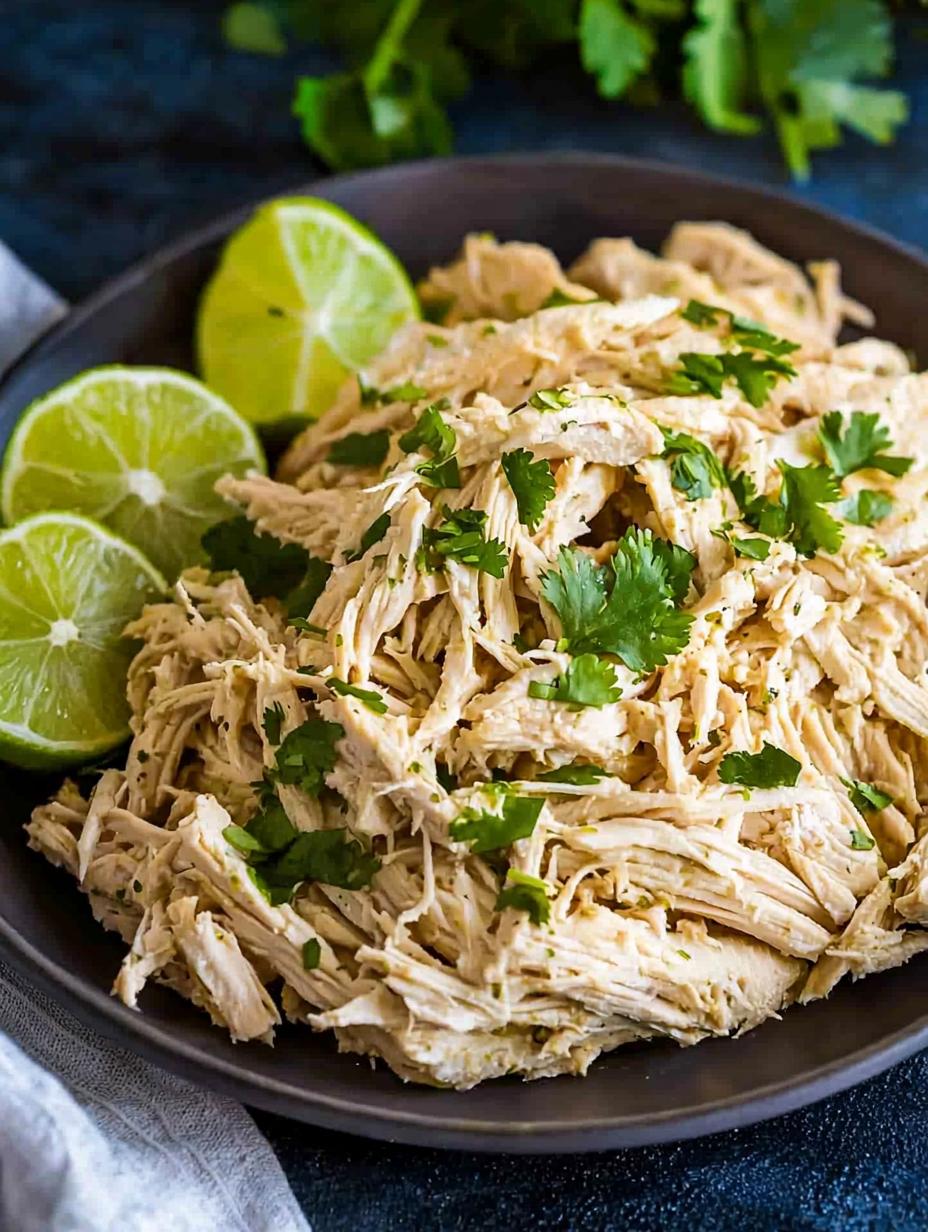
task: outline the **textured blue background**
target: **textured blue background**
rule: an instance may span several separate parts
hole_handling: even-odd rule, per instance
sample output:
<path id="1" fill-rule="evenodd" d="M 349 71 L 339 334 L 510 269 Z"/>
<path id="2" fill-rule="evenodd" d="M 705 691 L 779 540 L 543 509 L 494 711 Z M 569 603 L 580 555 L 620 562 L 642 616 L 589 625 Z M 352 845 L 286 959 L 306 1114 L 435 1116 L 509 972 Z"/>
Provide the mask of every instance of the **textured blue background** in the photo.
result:
<path id="1" fill-rule="evenodd" d="M 237 54 L 220 44 L 215 0 L 0 0 L 0 234 L 29 264 L 72 299 L 177 234 L 248 199 L 290 187 L 320 172 L 302 146 L 288 111 L 293 74 L 326 67 L 325 53 L 305 50 L 274 61 Z M 365 1142 L 259 1115 L 317 1232 L 403 1232 L 424 1229 L 630 1229 L 641 1232 L 748 1232 L 752 1229 L 819 1229 L 831 1232 L 925 1232 L 928 1222 L 928 1054 L 845 1095 L 770 1124 L 678 1146 L 587 1156 L 536 1159 L 455 1155 Z M 552 148 L 608 150 L 683 163 L 783 187 L 783 171 L 772 139 L 743 142 L 706 133 L 681 106 L 641 113 L 597 101 L 575 71 L 555 63 L 534 79 L 483 78 L 454 112 L 460 153 Z M 913 119 L 894 147 L 880 151 L 856 139 L 818 159 L 814 181 L 801 195 L 880 226 L 910 243 L 928 244 L 928 19 L 907 23 L 899 40 L 900 80 L 912 99 Z"/>

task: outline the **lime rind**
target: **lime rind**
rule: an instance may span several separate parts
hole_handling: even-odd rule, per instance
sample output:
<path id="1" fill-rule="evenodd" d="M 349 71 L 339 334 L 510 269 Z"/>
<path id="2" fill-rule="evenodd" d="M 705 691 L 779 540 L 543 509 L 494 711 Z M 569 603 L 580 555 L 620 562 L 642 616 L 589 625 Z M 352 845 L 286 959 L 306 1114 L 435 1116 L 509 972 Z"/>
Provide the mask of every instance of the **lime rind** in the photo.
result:
<path id="1" fill-rule="evenodd" d="M 266 470 L 263 450 L 254 429 L 226 401 L 195 378 L 169 368 L 108 365 L 86 371 L 30 404 L 20 419 L 7 446 L 0 483 L 0 509 L 7 524 L 46 509 L 73 510 L 94 518 L 149 553 L 159 566 L 171 576 L 200 559 L 199 536 L 207 526 L 232 513 L 212 487 L 221 474 Z"/>
<path id="2" fill-rule="evenodd" d="M 39 513 L 0 533 L 0 727 L 0 757 L 26 768 L 50 768 L 83 762 L 101 756 L 127 738 L 129 713 L 123 692 L 113 692 L 114 675 L 122 677 L 132 653 L 131 644 L 121 638 L 123 628 L 145 603 L 166 593 L 166 580 L 137 548 L 98 523 L 73 513 Z M 32 723 L 43 708 L 60 735 L 51 736 Z M 60 733 L 70 724 L 98 730 L 81 738 L 62 738 Z M 82 637 L 67 644 L 58 633 L 72 622 Z M 28 623 L 27 638 L 10 637 L 24 617 Z M 79 714 L 82 709 L 90 716 L 86 724 Z M 66 594 L 68 585 L 76 586 L 76 593 Z"/>

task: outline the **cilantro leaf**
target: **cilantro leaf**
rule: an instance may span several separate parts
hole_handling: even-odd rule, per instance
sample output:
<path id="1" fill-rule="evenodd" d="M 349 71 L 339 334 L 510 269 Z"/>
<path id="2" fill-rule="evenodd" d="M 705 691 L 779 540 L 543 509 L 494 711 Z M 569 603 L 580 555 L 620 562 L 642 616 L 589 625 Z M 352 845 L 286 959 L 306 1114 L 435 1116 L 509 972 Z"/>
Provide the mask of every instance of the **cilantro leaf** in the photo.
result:
<path id="1" fill-rule="evenodd" d="M 888 454 L 883 451 L 893 446 L 888 427 L 880 422 L 879 415 L 854 411 L 845 427 L 842 413 L 835 411 L 823 415 L 818 434 L 827 461 L 838 477 L 842 478 L 860 469 L 877 469 L 896 477 L 905 474 L 913 464 L 914 458 Z"/>
<path id="2" fill-rule="evenodd" d="M 368 690 L 344 681 L 338 678 L 330 676 L 326 682 L 333 692 L 341 696 L 350 696 L 360 701 L 370 710 L 378 714 L 384 714 L 388 712 L 388 707 L 381 694 L 374 690 Z"/>
<path id="3" fill-rule="evenodd" d="M 836 511 L 846 520 L 857 525 L 872 526 L 891 512 L 894 503 L 891 497 L 883 492 L 870 489 L 863 489 L 846 498 L 836 506 Z"/>
<path id="4" fill-rule="evenodd" d="M 551 682 L 531 681 L 528 687 L 528 695 L 533 698 L 569 704 L 572 708 L 587 707 L 599 707 L 619 700 L 623 692 L 616 685 L 615 669 L 612 665 L 588 652 L 572 659 L 563 675 Z"/>
<path id="5" fill-rule="evenodd" d="M 293 616 L 308 615 L 325 589 L 332 571 L 332 565 L 318 557 L 309 556 L 303 580 L 286 596 L 287 611 Z"/>
<path id="6" fill-rule="evenodd" d="M 271 886 L 294 887 L 302 881 L 317 882 L 351 890 L 368 887 L 373 876 L 380 868 L 380 861 L 365 850 L 359 842 L 350 838 L 346 828 L 325 830 L 300 831 L 288 848 L 271 863 L 262 865 L 261 872 Z"/>
<path id="7" fill-rule="evenodd" d="M 757 538 L 731 538 L 729 541 L 736 555 L 740 557 L 761 561 L 766 560 L 769 555 L 771 544 L 769 540 Z"/>
<path id="8" fill-rule="evenodd" d="M 542 578 L 542 594 L 559 615 L 566 643 L 576 656 L 587 652 L 614 654 L 633 671 L 650 672 L 685 647 L 693 617 L 676 609 L 686 591 L 696 561 L 688 551 L 654 537 L 650 532 L 632 526 L 618 543 L 612 562 L 611 576 L 578 549 L 562 549 L 559 555 L 559 572 L 546 572 Z"/>
<path id="9" fill-rule="evenodd" d="M 525 911 L 534 925 L 546 925 L 550 919 L 550 903 L 548 899 L 549 884 L 541 879 L 513 868 L 509 868 L 504 885 L 500 892 L 495 905 L 497 911 L 509 908 Z"/>
<path id="10" fill-rule="evenodd" d="M 729 487 L 739 507 L 742 519 L 751 527 L 772 538 L 783 538 L 787 531 L 786 513 L 781 504 L 775 503 L 764 495 L 758 495 L 754 480 L 746 472 L 728 473 Z"/>
<path id="11" fill-rule="evenodd" d="M 283 850 L 296 836 L 298 832 L 275 795 L 269 795 L 259 810 L 251 818 L 245 828 L 263 853 L 272 853 Z"/>
<path id="12" fill-rule="evenodd" d="M 224 828 L 222 833 L 227 842 L 246 858 L 256 852 L 264 851 L 259 841 L 244 828 L 233 824 Z"/>
<path id="13" fill-rule="evenodd" d="M 359 547 L 353 552 L 346 556 L 346 561 L 350 562 L 361 558 L 372 547 L 384 538 L 391 523 L 390 514 L 385 512 L 377 517 L 363 533 Z"/>
<path id="14" fill-rule="evenodd" d="M 308 971 L 317 969 L 321 961 L 321 947 L 318 938 L 310 938 L 302 945 L 302 963 L 304 970 Z"/>
<path id="15" fill-rule="evenodd" d="M 841 779 L 847 789 L 852 803 L 857 810 L 863 814 L 884 809 L 893 803 L 893 797 L 871 784 L 858 780 Z"/>
<path id="16" fill-rule="evenodd" d="M 748 75 L 748 53 L 744 29 L 740 21 L 737 0 L 696 0 L 694 7 L 696 23 L 684 37 L 682 43 L 685 60 L 683 72 L 683 88 L 685 96 L 697 109 L 707 124 L 712 128 L 741 135 L 752 135 L 760 129 L 759 120 L 743 111 Z"/>
<path id="17" fill-rule="evenodd" d="M 776 336 L 764 326 L 754 321 L 732 314 L 730 318 L 731 336 L 744 348 L 759 351 L 775 357 L 781 357 L 799 350 L 800 344 Z M 790 368 L 788 372 L 784 367 L 783 375 L 796 375 Z"/>
<path id="18" fill-rule="evenodd" d="M 721 356 L 690 352 L 683 352 L 679 357 L 681 368 L 670 373 L 665 382 L 665 391 L 670 394 L 683 395 L 694 395 L 707 394 L 717 399 L 721 398 L 725 371 Z"/>
<path id="19" fill-rule="evenodd" d="M 396 402 L 412 402 L 417 401 L 427 396 L 427 390 L 408 381 L 386 390 L 381 390 L 365 384 L 362 377 L 358 374 L 361 405 L 367 407 L 385 405 Z"/>
<path id="20" fill-rule="evenodd" d="M 654 35 L 649 26 L 629 13 L 621 0 L 581 0 L 578 31 L 581 59 L 584 69 L 596 78 L 598 92 L 603 98 L 614 99 L 625 93 L 631 83 L 648 69 L 656 48 Z"/>
<path id="21" fill-rule="evenodd" d="M 791 377 L 796 376 L 796 371 L 789 363 L 772 355 L 755 356 L 743 351 L 736 354 L 726 354 L 723 358 L 723 364 L 726 376 L 733 378 L 750 404 L 758 408 L 764 405 L 771 389 L 782 376 Z"/>
<path id="22" fill-rule="evenodd" d="M 334 768 L 337 760 L 335 745 L 346 734 L 341 724 L 316 718 L 311 718 L 287 734 L 277 751 L 274 769 L 266 773 L 270 782 L 296 786 L 311 796 L 318 796 L 325 784 L 324 775 Z"/>
<path id="23" fill-rule="evenodd" d="M 761 752 L 754 754 L 743 752 L 734 752 L 726 754 L 719 763 L 718 776 L 721 782 L 727 784 L 737 784 L 747 787 L 768 788 L 796 785 L 801 769 L 801 763 L 779 748 L 764 741 Z"/>
<path id="24" fill-rule="evenodd" d="M 672 459 L 671 470 L 672 486 L 686 495 L 689 500 L 705 499 L 711 495 L 713 488 L 723 488 L 726 482 L 724 469 L 716 454 L 701 441 L 687 433 L 662 429 L 664 440 L 663 457 Z"/>
<path id="25" fill-rule="evenodd" d="M 564 783 L 579 786 L 586 786 L 593 785 L 605 777 L 611 777 L 607 771 L 596 765 L 576 762 L 542 773 L 537 776 L 536 781 L 559 783 Z"/>
<path id="26" fill-rule="evenodd" d="M 487 540 L 485 534 L 487 515 L 483 511 L 471 509 L 452 510 L 447 506 L 443 506 L 444 521 L 436 528 L 424 528 L 421 547 L 418 556 L 419 567 L 428 571 L 441 569 L 446 559 L 452 559 L 498 578 L 504 577 L 508 561 L 505 544 L 496 539 Z"/>
<path id="27" fill-rule="evenodd" d="M 825 504 L 838 501 L 840 493 L 834 474 L 829 467 L 814 465 L 795 467 L 781 460 L 778 464 L 783 477 L 780 500 L 787 520 L 789 537 L 799 553 L 810 555 L 820 549 L 833 554 L 839 549 L 843 539 L 843 532 L 839 522 L 824 508 Z"/>
<path id="28" fill-rule="evenodd" d="M 444 397 L 427 407 L 417 421 L 414 427 L 401 436 L 399 442 L 400 447 L 405 453 L 420 452 L 427 449 L 432 455 L 432 459 L 416 466 L 416 470 L 430 486 L 449 489 L 459 489 L 461 484 L 457 459 L 453 456 L 456 445 L 456 433 L 441 417 L 440 411 L 449 408 L 450 402 Z"/>
<path id="29" fill-rule="evenodd" d="M 384 462 L 389 449 L 390 433 L 386 428 L 369 433 L 352 432 L 332 442 L 326 460 L 338 465 L 363 467 L 368 466 L 378 466 Z"/>
<path id="30" fill-rule="evenodd" d="M 528 398 L 528 405 L 538 410 L 545 411 L 554 411 L 569 407 L 573 401 L 573 394 L 565 388 L 548 388 L 538 390 Z"/>
<path id="31" fill-rule="evenodd" d="M 531 451 L 521 448 L 503 454 L 501 460 L 502 468 L 516 500 L 519 519 L 531 533 L 535 532 L 542 519 L 545 508 L 555 494 L 555 483 L 548 459 L 534 460 Z"/>
<path id="32" fill-rule="evenodd" d="M 718 324 L 720 316 L 725 315 L 726 310 L 720 307 L 708 304 L 691 298 L 681 312 L 681 317 L 691 323 L 699 327 L 713 326 Z"/>
<path id="33" fill-rule="evenodd" d="M 796 371 L 789 363 L 773 354 L 754 355 L 747 351 L 735 353 L 727 352 L 719 355 L 685 352 L 679 356 L 681 367 L 669 374 L 665 381 L 665 392 L 678 395 L 707 394 L 717 399 L 722 398 L 722 387 L 725 380 L 730 379 L 736 383 L 747 400 L 755 407 L 763 406 L 773 386 L 783 376 L 796 376 Z M 778 342 L 771 335 L 765 335 L 772 340 L 768 345 Z"/>
<path id="34" fill-rule="evenodd" d="M 872 850 L 875 846 L 875 839 L 860 828 L 856 828 L 850 831 L 851 839 L 851 848 L 854 850 Z"/>
<path id="35" fill-rule="evenodd" d="M 264 710 L 262 724 L 264 731 L 269 743 L 276 746 L 280 744 L 281 736 L 281 725 L 285 717 L 285 712 L 280 702 L 276 701 L 273 706 Z"/>
<path id="36" fill-rule="evenodd" d="M 250 519 L 242 515 L 218 523 L 205 531 L 200 541 L 209 559 L 211 570 L 219 572 L 238 572 L 251 595 L 257 599 L 273 596 L 282 599 L 303 581 L 310 558 L 304 549 L 295 544 L 284 544 L 272 536 L 256 533 Z"/>
<path id="37" fill-rule="evenodd" d="M 543 798 L 506 795 L 503 799 L 501 814 L 467 808 L 449 827 L 450 837 L 456 841 L 469 843 L 472 852 L 479 854 L 500 849 L 532 834 L 543 806 Z"/>

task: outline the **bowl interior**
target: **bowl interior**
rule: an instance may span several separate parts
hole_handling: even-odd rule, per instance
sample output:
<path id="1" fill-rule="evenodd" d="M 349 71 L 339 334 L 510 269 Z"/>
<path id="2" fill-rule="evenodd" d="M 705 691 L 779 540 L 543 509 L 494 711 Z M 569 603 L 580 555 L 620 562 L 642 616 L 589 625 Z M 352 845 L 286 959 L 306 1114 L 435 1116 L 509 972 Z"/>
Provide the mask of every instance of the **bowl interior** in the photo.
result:
<path id="1" fill-rule="evenodd" d="M 272 1110 L 358 1133 L 471 1149 L 566 1150 L 628 1145 L 717 1130 L 783 1111 L 867 1076 L 928 1042 L 928 967 L 922 962 L 855 985 L 842 985 L 830 1001 L 791 1011 L 738 1040 L 709 1041 L 692 1050 L 657 1043 L 626 1049 L 594 1063 L 587 1080 L 498 1081 L 463 1094 L 404 1086 L 385 1069 L 337 1052 L 331 1039 L 285 1026 L 273 1051 L 261 1045 L 234 1045 L 197 1011 L 174 995 L 153 987 L 143 996 L 144 1015 L 131 1014 L 107 995 L 124 947 L 97 926 L 73 882 L 26 848 L 20 824 L 54 780 L 3 770 L 7 822 L 0 832 L 0 949 L 13 963 L 101 1030 L 189 1076 Z M 338 202 L 381 234 L 416 277 L 453 254 L 467 230 L 491 230 L 501 238 L 536 239 L 568 262 L 595 236 L 629 234 L 645 246 L 656 247 L 677 219 L 722 219 L 748 228 L 763 242 L 796 260 L 835 256 L 843 265 L 845 290 L 876 309 L 878 332 L 928 359 L 928 264 L 884 238 L 786 199 L 679 171 L 605 158 L 551 156 L 420 164 L 326 181 L 310 190 Z M 0 391 L 0 436 L 4 442 L 27 402 L 82 369 L 103 362 L 154 363 L 192 368 L 191 342 L 197 297 L 225 235 L 245 211 L 166 251 L 112 284 L 75 312 L 16 368 Z"/>

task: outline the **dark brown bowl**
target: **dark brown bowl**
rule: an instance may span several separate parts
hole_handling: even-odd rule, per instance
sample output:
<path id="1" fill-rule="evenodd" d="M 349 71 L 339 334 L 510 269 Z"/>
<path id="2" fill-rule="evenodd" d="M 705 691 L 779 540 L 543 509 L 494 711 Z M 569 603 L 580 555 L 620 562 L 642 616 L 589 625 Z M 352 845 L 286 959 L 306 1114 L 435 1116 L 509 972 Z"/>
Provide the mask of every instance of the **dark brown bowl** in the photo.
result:
<path id="1" fill-rule="evenodd" d="M 101 931 L 72 882 L 26 848 L 20 824 L 53 782 L 5 770 L 6 823 L 0 835 L 0 954 L 99 1031 L 167 1067 L 253 1105 L 336 1129 L 430 1146 L 521 1152 L 582 1151 L 674 1140 L 740 1126 L 807 1104 L 873 1075 L 928 1044 L 928 966 L 923 961 L 837 990 L 829 1001 L 790 1011 L 738 1040 L 711 1040 L 689 1050 L 656 1043 L 622 1050 L 595 1063 L 586 1079 L 499 1080 L 462 1094 L 404 1085 L 386 1069 L 337 1052 L 331 1038 L 286 1026 L 273 1050 L 261 1045 L 234 1045 L 182 999 L 154 987 L 143 995 L 144 1014 L 132 1013 L 108 995 L 123 947 Z M 928 359 L 928 261 L 873 231 L 774 194 L 676 169 L 611 157 L 538 155 L 414 164 L 316 183 L 308 190 L 337 202 L 372 226 L 416 275 L 453 254 L 466 231 L 490 229 L 502 238 L 533 239 L 550 246 L 567 262 L 597 235 L 628 235 L 655 247 L 677 219 L 724 219 L 753 231 L 761 241 L 795 260 L 835 256 L 843 265 L 847 291 L 877 310 L 877 332 Z M 73 312 L 21 361 L 0 390 L 0 432 L 5 440 L 28 401 L 84 368 L 105 362 L 163 363 L 189 368 L 196 298 L 224 237 L 249 214 L 243 210 L 163 251 L 110 284 Z"/>

